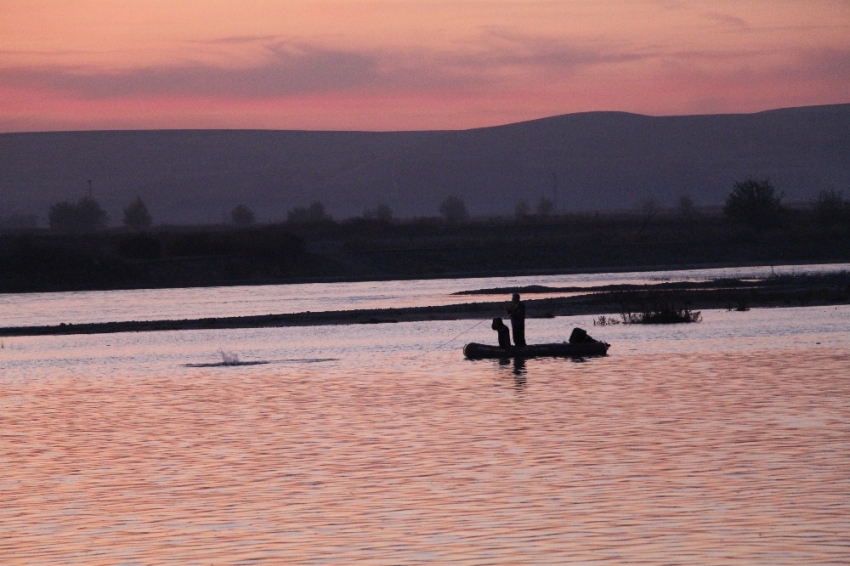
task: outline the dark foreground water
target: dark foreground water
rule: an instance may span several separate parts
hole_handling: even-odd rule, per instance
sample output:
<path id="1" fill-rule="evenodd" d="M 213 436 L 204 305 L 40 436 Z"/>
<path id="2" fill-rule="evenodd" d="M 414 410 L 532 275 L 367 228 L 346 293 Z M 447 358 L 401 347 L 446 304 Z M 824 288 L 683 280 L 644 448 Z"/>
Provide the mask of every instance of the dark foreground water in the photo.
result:
<path id="1" fill-rule="evenodd" d="M 495 341 L 487 323 L 468 321 L 322 327 L 7 338 L 0 349 L 0 564 L 418 563 L 532 563 L 845 564 L 850 562 L 850 306 L 730 311 L 705 311 L 703 323 L 689 325 L 592 327 L 589 317 L 529 321 L 529 341 L 564 340 L 576 324 L 612 344 L 608 357 L 583 360 L 465 361 L 459 351 L 464 341 Z M 220 349 L 242 360 L 260 365 L 221 365 Z"/>

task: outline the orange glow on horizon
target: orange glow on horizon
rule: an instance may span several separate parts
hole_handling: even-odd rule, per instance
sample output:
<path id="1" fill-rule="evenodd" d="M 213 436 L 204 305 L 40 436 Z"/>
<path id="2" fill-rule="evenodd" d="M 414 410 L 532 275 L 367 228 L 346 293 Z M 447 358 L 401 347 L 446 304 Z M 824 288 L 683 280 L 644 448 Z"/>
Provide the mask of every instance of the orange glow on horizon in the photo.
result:
<path id="1" fill-rule="evenodd" d="M 580 111 L 617 110 L 658 115 L 755 111 L 779 107 L 850 102 L 850 4 L 826 0 L 809 2 L 749 0 L 732 4 L 720 0 L 698 3 L 554 1 L 408 2 L 390 0 L 301 2 L 193 0 L 177 3 L 154 0 L 148 2 L 16 0 L 0 6 L 0 131 L 139 128 L 237 128 L 378 130 L 471 128 Z"/>

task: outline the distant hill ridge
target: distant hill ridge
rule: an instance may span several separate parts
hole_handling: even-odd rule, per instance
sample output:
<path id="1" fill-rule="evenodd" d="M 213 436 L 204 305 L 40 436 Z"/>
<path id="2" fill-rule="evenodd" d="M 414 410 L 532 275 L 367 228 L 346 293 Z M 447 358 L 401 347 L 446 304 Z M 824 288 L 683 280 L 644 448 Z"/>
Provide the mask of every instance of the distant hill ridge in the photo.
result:
<path id="1" fill-rule="evenodd" d="M 772 110 L 758 113 L 653 117 L 619 112 L 577 113 L 493 127 L 457 131 L 351 132 L 250 130 L 178 130 L 96 131 L 0 134 L 0 214 L 38 214 L 44 221 L 49 204 L 83 197 L 91 178 L 94 196 L 109 211 L 113 224 L 120 222 L 122 208 L 138 195 L 144 200 L 157 223 L 203 223 L 224 221 L 235 204 L 244 203 L 255 211 L 259 221 L 285 220 L 287 210 L 319 200 L 336 219 L 362 214 L 364 208 L 386 202 L 397 217 L 435 216 L 439 204 L 449 193 L 462 197 L 473 215 L 510 215 L 521 198 L 533 206 L 542 195 L 555 201 L 559 212 L 630 209 L 649 196 L 670 207 L 685 193 L 699 205 L 720 205 L 735 181 L 749 176 L 770 178 L 788 201 L 808 201 L 822 189 L 850 191 L 850 104 Z"/>

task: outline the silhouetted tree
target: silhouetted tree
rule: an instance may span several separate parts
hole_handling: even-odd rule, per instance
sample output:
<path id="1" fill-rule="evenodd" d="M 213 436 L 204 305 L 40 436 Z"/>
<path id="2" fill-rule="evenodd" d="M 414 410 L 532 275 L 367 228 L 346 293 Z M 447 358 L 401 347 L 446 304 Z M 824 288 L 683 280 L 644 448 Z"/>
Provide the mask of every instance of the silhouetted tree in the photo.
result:
<path id="1" fill-rule="evenodd" d="M 538 202 L 536 207 L 536 211 L 537 215 L 542 217 L 546 217 L 554 213 L 555 209 L 555 205 L 552 201 L 545 197 L 541 197 Z"/>
<path id="2" fill-rule="evenodd" d="M 734 190 L 729 194 L 723 209 L 724 215 L 733 222 L 755 228 L 764 228 L 775 224 L 778 220 L 782 211 L 781 201 L 782 195 L 776 195 L 775 190 L 769 180 L 757 180 L 749 178 L 741 182 L 736 182 Z"/>
<path id="3" fill-rule="evenodd" d="M 287 216 L 287 222 L 293 224 L 303 224 L 323 222 L 331 220 L 331 217 L 326 213 L 322 203 L 317 201 L 312 203 L 309 207 L 296 207 L 288 211 Z"/>
<path id="4" fill-rule="evenodd" d="M 524 220 L 529 216 L 530 212 L 530 208 L 526 200 L 519 200 L 515 206 L 514 214 L 517 220 Z"/>
<path id="5" fill-rule="evenodd" d="M 392 211 L 388 205 L 384 204 L 379 204 L 374 210 L 364 209 L 363 218 L 369 220 L 377 220 L 383 222 L 390 222 L 392 219 Z"/>
<path id="6" fill-rule="evenodd" d="M 123 212 L 123 223 L 128 227 L 136 231 L 142 231 L 150 228 L 152 224 L 152 219 L 147 208 L 140 197 L 138 197 L 126 207 Z"/>
<path id="7" fill-rule="evenodd" d="M 231 212 L 231 219 L 233 224 L 244 227 L 252 225 L 255 221 L 255 216 L 253 211 L 243 204 L 238 204 Z"/>
<path id="8" fill-rule="evenodd" d="M 843 192 L 834 190 L 828 191 L 823 190 L 817 195 L 812 203 L 813 209 L 818 220 L 821 224 L 832 225 L 850 221 L 850 201 L 843 200 Z"/>
<path id="9" fill-rule="evenodd" d="M 465 203 L 462 199 L 453 195 L 450 195 L 440 204 L 439 209 L 440 214 L 446 219 L 446 221 L 452 224 L 462 223 L 468 220 L 469 216 Z"/>
<path id="10" fill-rule="evenodd" d="M 51 206 L 49 210 L 48 219 L 51 229 L 62 232 L 90 232 L 105 228 L 108 223 L 108 215 L 92 197 L 87 196 L 80 199 L 76 204 L 64 201 Z"/>

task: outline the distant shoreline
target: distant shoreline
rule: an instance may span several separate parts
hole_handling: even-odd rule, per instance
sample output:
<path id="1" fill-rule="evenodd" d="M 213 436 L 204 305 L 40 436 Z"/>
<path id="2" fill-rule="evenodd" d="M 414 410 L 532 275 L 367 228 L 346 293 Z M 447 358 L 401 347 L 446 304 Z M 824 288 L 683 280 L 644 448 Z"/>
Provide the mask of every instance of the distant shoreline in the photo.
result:
<path id="1" fill-rule="evenodd" d="M 603 215 L 568 214 L 529 219 L 503 218 L 477 219 L 454 224 L 435 218 L 390 222 L 359 220 L 305 224 L 269 224 L 239 228 L 234 226 L 165 228 L 144 232 L 114 230 L 80 234 L 49 232 L 0 234 L 0 293 L 60 292 L 274 285 L 370 281 L 490 278 L 725 268 L 782 265 L 850 262 L 850 235 L 845 226 L 821 222 L 811 209 L 787 209 L 782 226 L 760 231 L 735 224 L 718 215 L 698 215 L 690 220 L 672 210 L 657 214 L 649 224 L 636 213 Z"/>
<path id="2" fill-rule="evenodd" d="M 596 267 L 465 271 L 424 274 L 375 275 L 365 276 L 349 275 L 296 277 L 283 280 L 233 280 L 225 282 L 216 281 L 208 283 L 165 285 L 144 285 L 136 287 L 117 287 L 46 290 L 0 291 L 0 296 L 6 295 L 43 293 L 133 291 L 139 290 L 196 288 L 200 289 L 216 287 L 267 286 L 398 281 L 424 281 L 448 279 L 476 279 L 586 275 L 605 273 L 615 274 L 628 273 L 644 273 L 670 271 L 684 271 L 762 267 L 766 269 L 786 266 L 829 265 L 850 263 L 847 259 L 824 260 L 816 259 L 812 260 L 764 262 L 765 261 L 659 264 L 652 264 L 632 266 Z M 486 294 L 487 289 L 457 292 L 456 295 L 469 295 Z"/>
<path id="3" fill-rule="evenodd" d="M 586 293 L 575 296 L 525 300 L 529 319 L 563 316 L 581 316 L 618 315 L 626 311 L 636 311 L 653 302 L 680 305 L 691 310 L 724 308 L 742 310 L 751 308 L 817 306 L 850 304 L 850 273 L 842 272 L 830 274 L 770 277 L 756 282 L 732 279 L 703 282 L 662 283 L 651 285 L 620 285 L 584 289 Z M 0 328 L 0 337 L 93 334 L 179 330 L 197 330 L 398 323 L 420 321 L 486 319 L 504 315 L 505 300 L 436 306 L 349 310 L 197 319 L 112 322 Z M 513 288 L 507 287 L 497 291 L 507 294 Z"/>

